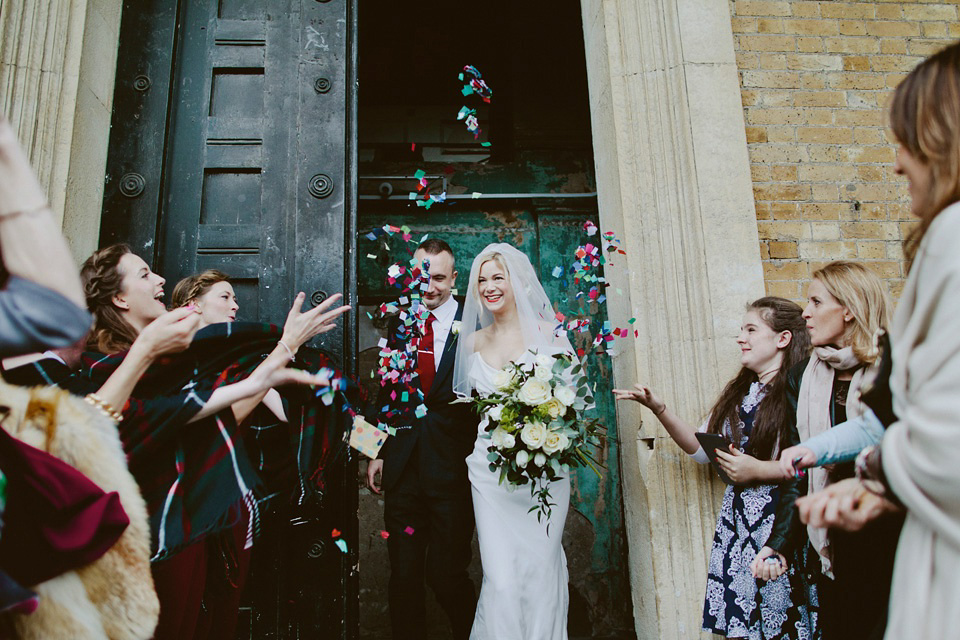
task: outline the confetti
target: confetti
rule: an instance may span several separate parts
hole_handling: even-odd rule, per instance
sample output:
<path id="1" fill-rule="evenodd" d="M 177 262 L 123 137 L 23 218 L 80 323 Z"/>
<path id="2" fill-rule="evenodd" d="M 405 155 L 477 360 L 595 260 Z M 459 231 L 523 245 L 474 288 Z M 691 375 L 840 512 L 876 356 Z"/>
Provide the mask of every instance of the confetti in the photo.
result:
<path id="1" fill-rule="evenodd" d="M 335 544 L 342 553 L 347 554 L 348 550 L 346 542 L 342 539 L 335 540 Z"/>
<path id="2" fill-rule="evenodd" d="M 385 540 L 388 539 L 390 534 L 385 530 L 381 530 L 380 533 L 381 538 Z"/>
<path id="3" fill-rule="evenodd" d="M 412 535 L 414 532 L 415 531 L 413 527 L 409 526 L 407 526 L 404 530 L 404 532 L 408 535 Z"/>

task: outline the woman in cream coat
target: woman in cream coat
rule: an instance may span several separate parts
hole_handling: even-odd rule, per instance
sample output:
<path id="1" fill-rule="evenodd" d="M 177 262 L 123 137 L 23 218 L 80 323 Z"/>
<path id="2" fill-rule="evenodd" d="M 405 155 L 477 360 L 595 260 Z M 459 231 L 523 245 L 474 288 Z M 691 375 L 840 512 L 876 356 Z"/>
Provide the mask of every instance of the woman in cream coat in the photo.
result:
<path id="1" fill-rule="evenodd" d="M 894 170 L 908 178 L 913 213 L 921 220 L 906 242 L 905 253 L 912 266 L 891 329 L 893 368 L 890 381 L 897 421 L 889 426 L 880 445 L 863 450 L 857 462 L 858 478 L 834 485 L 829 491 L 799 500 L 801 518 L 816 525 L 856 529 L 890 511 L 905 508 L 907 515 L 897 550 L 886 639 L 936 639 L 960 637 L 960 607 L 956 606 L 960 583 L 960 330 L 957 319 L 960 315 L 960 42 L 923 61 L 896 89 L 891 106 L 891 127 L 900 145 Z"/>

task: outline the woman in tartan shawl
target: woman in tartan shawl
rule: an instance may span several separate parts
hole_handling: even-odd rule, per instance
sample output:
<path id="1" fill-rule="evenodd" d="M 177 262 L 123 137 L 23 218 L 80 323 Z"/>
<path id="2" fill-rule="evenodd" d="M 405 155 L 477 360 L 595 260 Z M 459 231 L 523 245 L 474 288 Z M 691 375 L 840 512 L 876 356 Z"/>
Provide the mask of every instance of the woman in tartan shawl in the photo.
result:
<path id="1" fill-rule="evenodd" d="M 244 540 L 249 547 L 255 527 L 258 480 L 247 456 L 236 426 L 259 404 L 269 389 L 289 384 L 328 386 L 329 377 L 287 367 L 300 347 L 311 338 L 335 327 L 333 321 L 350 307 L 331 308 L 339 295 L 302 314 L 303 293 L 297 296 L 278 341 L 277 331 L 262 325 L 214 325 L 200 332 L 188 352 L 174 358 L 159 359 L 141 378 L 124 408 L 119 430 L 131 471 L 140 485 L 151 519 L 154 581 L 162 608 L 155 638 L 195 638 L 200 630 L 198 624 L 208 565 L 221 561 L 219 553 L 208 554 L 208 535 L 232 528 L 249 513 L 250 521 Z M 166 311 L 162 302 L 164 279 L 151 271 L 148 265 L 124 245 L 115 245 L 96 252 L 84 263 L 81 273 L 89 308 L 96 320 L 87 345 L 95 352 L 84 354 L 82 377 L 98 385 L 119 367 L 139 332 Z M 218 633 L 235 623 L 236 610 L 229 619 L 211 621 L 210 631 Z"/>

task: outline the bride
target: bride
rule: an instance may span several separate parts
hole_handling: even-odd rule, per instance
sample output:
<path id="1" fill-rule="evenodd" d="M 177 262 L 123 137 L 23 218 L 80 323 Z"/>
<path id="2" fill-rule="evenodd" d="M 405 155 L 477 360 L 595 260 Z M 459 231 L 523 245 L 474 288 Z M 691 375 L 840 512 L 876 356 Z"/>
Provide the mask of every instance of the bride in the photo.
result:
<path id="1" fill-rule="evenodd" d="M 567 640 L 568 582 L 566 559 L 561 542 L 570 496 L 569 476 L 551 482 L 552 513 L 549 529 L 529 510 L 537 504 L 527 485 L 517 488 L 499 482 L 499 474 L 490 471 L 487 457 L 490 440 L 485 431 L 487 418 L 481 420 L 475 447 L 466 460 L 472 491 L 483 574 L 482 585 L 470 640 Z M 452 385 L 457 396 L 468 397 L 475 391 L 482 395 L 492 393 L 494 375 L 509 362 L 533 364 L 536 355 L 574 354 L 568 338 L 554 336 L 554 312 L 527 256 L 509 244 L 490 244 L 475 258 L 471 270 Z"/>

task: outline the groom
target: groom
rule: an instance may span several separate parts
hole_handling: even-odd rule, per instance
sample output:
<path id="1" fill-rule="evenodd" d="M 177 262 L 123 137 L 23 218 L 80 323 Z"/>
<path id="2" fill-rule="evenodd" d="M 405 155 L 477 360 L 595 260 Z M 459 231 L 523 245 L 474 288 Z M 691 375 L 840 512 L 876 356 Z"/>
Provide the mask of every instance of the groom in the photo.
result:
<path id="1" fill-rule="evenodd" d="M 367 482 L 372 491 L 381 494 L 376 475 L 381 475 L 391 573 L 389 583 L 389 606 L 394 640 L 421 640 L 426 637 L 424 583 L 429 584 L 450 619 L 453 638 L 468 640 L 476 605 L 475 588 L 466 571 L 471 558 L 474 515 L 465 459 L 473 449 L 479 419 L 468 404 L 453 404 L 452 382 L 457 336 L 454 323 L 458 325 L 464 307 L 451 293 L 457 279 L 452 248 L 443 240 L 429 239 L 420 244 L 413 257 L 422 265 L 428 259 L 430 282 L 422 300 L 430 313 L 418 346 L 416 383 L 423 392 L 427 413 L 421 418 L 391 406 L 391 393 L 398 397 L 406 389 L 389 382 L 381 387 L 378 402 L 382 421 L 396 429 L 396 435 L 388 438 L 377 459 L 368 463 Z M 403 348 L 397 335 L 398 320 L 389 325 L 388 347 Z"/>

